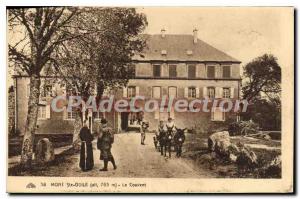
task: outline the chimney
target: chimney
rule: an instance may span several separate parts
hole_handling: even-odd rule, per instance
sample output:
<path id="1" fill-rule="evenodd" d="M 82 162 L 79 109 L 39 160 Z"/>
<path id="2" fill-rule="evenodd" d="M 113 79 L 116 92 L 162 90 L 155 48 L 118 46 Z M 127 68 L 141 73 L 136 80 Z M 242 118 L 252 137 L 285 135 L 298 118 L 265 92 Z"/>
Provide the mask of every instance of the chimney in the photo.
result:
<path id="1" fill-rule="evenodd" d="M 165 33 L 166 31 L 163 27 L 161 30 L 161 37 L 164 38 L 165 37 Z"/>
<path id="2" fill-rule="evenodd" d="M 196 44 L 198 39 L 198 33 L 197 35 L 198 30 L 195 28 L 193 31 L 193 40 L 194 44 Z"/>

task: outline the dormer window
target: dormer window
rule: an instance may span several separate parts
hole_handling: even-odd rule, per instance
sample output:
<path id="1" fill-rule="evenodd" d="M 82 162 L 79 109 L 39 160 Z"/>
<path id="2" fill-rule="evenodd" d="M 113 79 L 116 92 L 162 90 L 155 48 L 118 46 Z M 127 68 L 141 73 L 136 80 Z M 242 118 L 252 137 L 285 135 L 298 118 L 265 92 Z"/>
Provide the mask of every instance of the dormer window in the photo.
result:
<path id="1" fill-rule="evenodd" d="M 167 55 L 167 50 L 161 50 L 161 55 Z"/>
<path id="2" fill-rule="evenodd" d="M 193 55 L 193 51 L 192 50 L 188 50 L 186 51 L 187 55 Z"/>

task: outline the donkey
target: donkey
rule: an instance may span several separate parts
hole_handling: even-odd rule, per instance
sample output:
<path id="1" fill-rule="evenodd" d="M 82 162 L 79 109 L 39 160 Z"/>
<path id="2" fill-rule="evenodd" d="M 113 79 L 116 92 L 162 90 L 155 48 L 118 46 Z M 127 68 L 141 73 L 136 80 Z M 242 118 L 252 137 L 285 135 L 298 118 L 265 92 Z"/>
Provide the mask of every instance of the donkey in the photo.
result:
<path id="1" fill-rule="evenodd" d="M 176 155 L 176 157 L 181 157 L 182 151 L 182 146 L 185 140 L 185 135 L 184 133 L 187 128 L 183 129 L 181 129 L 174 127 L 176 128 L 176 132 L 174 136 L 174 140 Z"/>

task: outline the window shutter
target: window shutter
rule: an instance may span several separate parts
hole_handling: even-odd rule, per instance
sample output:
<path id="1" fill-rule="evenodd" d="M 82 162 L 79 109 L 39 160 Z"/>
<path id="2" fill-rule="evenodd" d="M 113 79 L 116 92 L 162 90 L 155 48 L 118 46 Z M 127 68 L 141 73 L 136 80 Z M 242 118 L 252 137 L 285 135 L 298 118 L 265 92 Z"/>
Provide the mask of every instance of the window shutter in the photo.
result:
<path id="1" fill-rule="evenodd" d="M 159 109 L 155 110 L 155 114 L 154 112 L 155 116 L 154 114 L 154 119 L 159 119 Z"/>
<path id="2" fill-rule="evenodd" d="M 207 87 L 203 87 L 203 97 L 208 97 L 207 92 Z"/>
<path id="3" fill-rule="evenodd" d="M 47 106 L 46 104 L 46 119 L 50 119 L 51 112 L 51 108 L 49 103 Z"/>
<path id="4" fill-rule="evenodd" d="M 219 98 L 223 98 L 223 88 L 221 86 L 219 89 Z"/>
<path id="5" fill-rule="evenodd" d="M 136 96 L 139 96 L 139 88 L 140 87 L 136 86 Z"/>
<path id="6" fill-rule="evenodd" d="M 196 88 L 196 98 L 199 98 L 200 96 L 199 88 L 197 86 Z"/>
<path id="7" fill-rule="evenodd" d="M 173 119 L 175 119 L 174 108 L 171 108 L 170 113 L 170 117 Z"/>
<path id="8" fill-rule="evenodd" d="M 188 87 L 185 87 L 184 90 L 184 97 L 187 98 L 188 98 Z"/>
<path id="9" fill-rule="evenodd" d="M 211 109 L 211 121 L 214 121 L 214 111 L 215 110 Z"/>
<path id="10" fill-rule="evenodd" d="M 230 98 L 234 98 L 234 88 L 232 86 L 230 89 Z"/>
<path id="11" fill-rule="evenodd" d="M 220 87 L 215 87 L 215 98 L 220 98 Z"/>
<path id="12" fill-rule="evenodd" d="M 67 110 L 67 106 L 65 106 L 63 112 L 63 119 L 66 120 L 67 118 L 67 113 L 68 115 Z"/>
<path id="13" fill-rule="evenodd" d="M 124 87 L 123 90 L 123 97 L 126 98 L 127 98 L 127 87 Z"/>

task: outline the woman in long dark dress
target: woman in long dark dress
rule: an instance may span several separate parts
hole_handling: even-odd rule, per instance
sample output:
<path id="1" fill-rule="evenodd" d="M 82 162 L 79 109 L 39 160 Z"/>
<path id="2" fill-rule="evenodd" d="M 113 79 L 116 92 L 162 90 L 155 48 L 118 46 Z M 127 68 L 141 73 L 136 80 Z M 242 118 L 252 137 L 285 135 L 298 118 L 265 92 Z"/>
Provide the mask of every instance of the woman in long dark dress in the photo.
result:
<path id="1" fill-rule="evenodd" d="M 82 170 L 83 171 L 87 171 L 92 169 L 94 165 L 93 154 L 93 150 L 92 145 L 93 137 L 89 129 L 86 124 L 85 122 L 84 125 L 80 131 L 81 146 L 80 157 L 80 161 L 79 165 Z"/>

